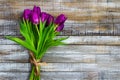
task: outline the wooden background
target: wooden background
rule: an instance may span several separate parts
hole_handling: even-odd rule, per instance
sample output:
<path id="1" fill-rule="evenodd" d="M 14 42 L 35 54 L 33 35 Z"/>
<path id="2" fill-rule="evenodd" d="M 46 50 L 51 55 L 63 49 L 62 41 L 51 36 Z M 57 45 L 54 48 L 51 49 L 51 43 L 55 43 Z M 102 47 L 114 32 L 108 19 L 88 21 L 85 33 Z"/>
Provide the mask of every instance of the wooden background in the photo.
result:
<path id="1" fill-rule="evenodd" d="M 0 80 L 28 80 L 28 78 L 30 71 L 30 66 L 28 58 L 29 58 L 27 50 L 13 42 L 8 40 L 4 38 L 5 35 L 20 36 L 19 29 L 18 19 L 22 12 L 25 8 L 29 8 L 32 9 L 33 5 L 37 5 L 41 7 L 42 11 L 46 11 L 56 16 L 62 13 L 66 14 L 68 17 L 68 19 L 65 24 L 65 27 L 60 36 L 69 36 L 69 40 L 64 41 L 70 45 L 64 46 L 54 47 L 50 49 L 44 57 L 43 60 L 44 61 L 48 63 L 48 66 L 42 66 L 41 72 L 41 76 L 42 80 L 120 80 L 120 0 L 0 0 Z"/>

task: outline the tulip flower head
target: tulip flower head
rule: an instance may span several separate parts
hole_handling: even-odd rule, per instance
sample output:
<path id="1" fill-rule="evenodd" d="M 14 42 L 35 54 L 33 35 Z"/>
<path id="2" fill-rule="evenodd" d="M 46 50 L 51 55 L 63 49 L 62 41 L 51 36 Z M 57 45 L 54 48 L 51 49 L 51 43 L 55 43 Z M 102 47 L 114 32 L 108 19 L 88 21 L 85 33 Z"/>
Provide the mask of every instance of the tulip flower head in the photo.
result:
<path id="1" fill-rule="evenodd" d="M 48 14 L 48 18 L 46 22 L 46 24 L 47 26 L 51 24 L 52 22 L 53 24 L 54 18 L 52 15 Z"/>
<path id="2" fill-rule="evenodd" d="M 39 15 L 35 12 L 31 12 L 31 19 L 30 19 L 33 24 L 38 24 L 40 21 Z"/>
<path id="3" fill-rule="evenodd" d="M 41 15 L 41 21 L 43 22 L 47 21 L 47 20 L 49 16 L 46 12 L 42 12 Z"/>
<path id="4" fill-rule="evenodd" d="M 59 24 L 64 24 L 64 22 L 65 22 L 67 18 L 64 14 L 60 14 L 57 18 L 56 17 L 55 24 L 61 25 Z"/>
<path id="5" fill-rule="evenodd" d="M 57 17 L 54 22 L 54 17 L 51 15 L 45 12 L 41 12 L 41 11 L 40 7 L 36 6 L 35 7 L 34 5 L 33 10 L 27 9 L 24 10 L 23 17 L 25 20 L 29 20 L 34 24 L 39 24 L 40 20 L 42 23 L 46 22 L 46 24 L 44 25 L 48 26 L 52 23 L 55 23 L 53 24 L 57 25 L 56 30 L 60 32 L 64 27 L 64 22 L 66 21 L 67 17 L 63 14 L 61 14 L 58 16 Z"/>
<path id="6" fill-rule="evenodd" d="M 67 18 L 64 14 L 61 14 L 56 18 L 55 23 L 58 27 L 56 29 L 57 32 L 59 32 L 63 30 L 64 26 L 64 22 L 65 22 Z"/>
<path id="7" fill-rule="evenodd" d="M 29 20 L 30 19 L 30 15 L 31 11 L 30 9 L 25 9 L 23 14 L 23 18 L 26 20 Z"/>
<path id="8" fill-rule="evenodd" d="M 34 12 L 36 12 L 40 17 L 41 11 L 40 7 L 38 7 L 34 6 L 33 11 Z"/>

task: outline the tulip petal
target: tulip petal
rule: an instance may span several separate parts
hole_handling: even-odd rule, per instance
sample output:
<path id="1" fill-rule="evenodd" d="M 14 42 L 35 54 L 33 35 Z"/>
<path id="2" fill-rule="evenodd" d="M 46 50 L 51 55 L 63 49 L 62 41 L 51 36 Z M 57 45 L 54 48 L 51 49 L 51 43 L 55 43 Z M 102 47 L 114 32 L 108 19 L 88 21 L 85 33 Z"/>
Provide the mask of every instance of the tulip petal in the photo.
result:
<path id="1" fill-rule="evenodd" d="M 34 6 L 33 11 L 33 12 L 37 12 L 37 13 L 40 17 L 41 11 L 41 10 L 39 6 L 37 7 L 38 6 Z"/>
<path id="2" fill-rule="evenodd" d="M 39 16 L 36 12 L 32 12 L 31 15 L 31 22 L 34 24 L 38 24 L 40 20 Z"/>
<path id="3" fill-rule="evenodd" d="M 25 9 L 23 13 L 23 17 L 25 20 L 29 20 L 30 19 L 30 15 L 31 11 L 30 9 Z"/>
<path id="4" fill-rule="evenodd" d="M 48 25 L 50 25 L 52 22 L 53 24 L 54 18 L 53 16 L 49 14 L 49 16 L 46 23 Z"/>
<path id="5" fill-rule="evenodd" d="M 48 14 L 46 12 L 42 12 L 41 15 L 41 20 L 42 22 L 47 21 L 48 17 Z"/>
<path id="6" fill-rule="evenodd" d="M 64 24 L 59 25 L 56 29 L 56 31 L 57 31 L 59 32 L 63 30 L 64 26 Z"/>
<path id="7" fill-rule="evenodd" d="M 67 18 L 64 14 L 60 14 L 57 18 L 56 17 L 55 24 L 61 25 L 59 24 L 64 24 L 64 22 L 65 22 Z"/>

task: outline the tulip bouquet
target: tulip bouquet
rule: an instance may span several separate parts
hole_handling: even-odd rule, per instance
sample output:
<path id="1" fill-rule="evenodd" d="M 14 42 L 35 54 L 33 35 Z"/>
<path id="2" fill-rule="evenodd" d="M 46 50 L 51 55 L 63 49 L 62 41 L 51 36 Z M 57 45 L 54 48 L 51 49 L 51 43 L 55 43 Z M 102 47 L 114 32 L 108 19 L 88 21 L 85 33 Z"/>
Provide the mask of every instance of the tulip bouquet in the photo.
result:
<path id="1" fill-rule="evenodd" d="M 44 55 L 49 48 L 53 46 L 56 46 L 64 44 L 62 41 L 66 39 L 67 39 L 67 37 L 61 38 L 56 38 L 57 35 L 59 35 L 60 31 L 63 30 L 64 26 L 64 22 L 65 22 L 67 18 L 66 17 L 64 14 L 60 14 L 59 16 L 55 18 L 51 15 L 45 12 L 41 12 L 41 11 L 40 7 L 36 6 L 34 6 L 33 10 L 27 9 L 24 10 L 22 17 L 20 20 L 20 32 L 23 37 L 23 39 L 15 37 L 10 36 L 6 36 L 6 38 L 11 40 L 15 42 L 28 49 L 29 51 L 30 57 L 30 61 L 32 65 L 31 73 L 30 76 L 29 80 L 40 80 L 40 66 L 46 63 L 42 63 L 41 60 Z"/>

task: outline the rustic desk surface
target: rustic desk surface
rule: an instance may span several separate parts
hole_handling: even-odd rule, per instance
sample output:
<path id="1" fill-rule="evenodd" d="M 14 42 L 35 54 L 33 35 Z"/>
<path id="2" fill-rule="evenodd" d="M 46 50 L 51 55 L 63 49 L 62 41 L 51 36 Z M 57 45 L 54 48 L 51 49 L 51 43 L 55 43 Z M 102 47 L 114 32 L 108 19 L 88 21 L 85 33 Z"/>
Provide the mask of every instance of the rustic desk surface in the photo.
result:
<path id="1" fill-rule="evenodd" d="M 68 18 L 68 19 L 65 25 L 65 27 L 60 36 L 69 36 L 69 39 L 65 41 L 70 45 L 64 46 L 62 46 L 51 48 L 44 57 L 43 60 L 44 61 L 48 63 L 48 66 L 42 66 L 41 70 L 41 74 L 42 80 L 120 80 L 120 0 L 0 0 L 0 80 L 28 80 L 28 76 L 30 71 L 30 67 L 29 60 L 28 51 L 15 43 L 4 38 L 5 35 L 20 36 L 19 29 L 18 19 L 20 15 L 25 8 L 31 8 L 32 10 L 33 5 L 37 5 L 40 6 L 43 11 L 46 11 L 56 16 L 61 13 L 67 14 Z"/>

